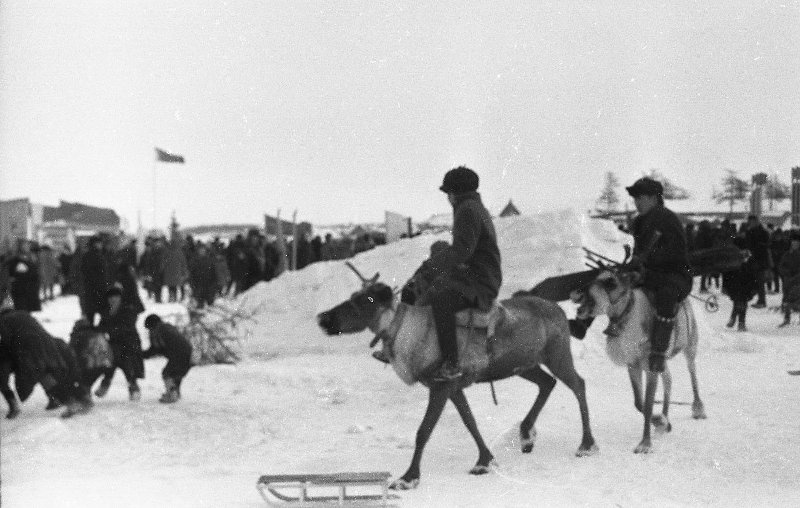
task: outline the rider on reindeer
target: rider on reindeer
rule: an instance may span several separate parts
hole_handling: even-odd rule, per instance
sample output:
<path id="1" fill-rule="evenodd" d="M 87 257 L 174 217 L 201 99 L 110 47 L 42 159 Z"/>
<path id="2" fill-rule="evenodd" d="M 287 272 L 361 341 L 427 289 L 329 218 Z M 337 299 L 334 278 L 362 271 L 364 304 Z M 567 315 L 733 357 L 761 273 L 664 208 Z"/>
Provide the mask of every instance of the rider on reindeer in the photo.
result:
<path id="1" fill-rule="evenodd" d="M 663 187 L 658 181 L 645 177 L 638 180 L 626 190 L 634 200 L 638 215 L 634 220 L 631 229 L 634 240 L 633 256 L 629 262 L 628 269 L 642 272 L 641 286 L 653 296 L 653 304 L 657 314 L 654 326 L 650 333 L 651 349 L 649 360 L 649 369 L 654 372 L 664 372 L 665 358 L 679 305 L 690 293 L 693 280 L 691 275 L 685 231 L 676 214 L 664 206 Z M 593 318 L 570 320 L 570 331 L 573 336 L 582 339 Z M 613 321 L 604 332 L 609 335 L 616 335 Z"/>
<path id="2" fill-rule="evenodd" d="M 460 377 L 462 373 L 459 367 L 455 315 L 457 311 L 469 308 L 490 309 L 493 301 L 497 297 L 502 280 L 501 259 L 495 231 L 490 214 L 484 206 L 478 193 L 479 177 L 475 172 L 463 165 L 447 172 L 439 189 L 446 194 L 453 208 L 452 243 L 423 263 L 423 271 L 436 274 L 435 281 L 417 302 L 417 305 L 431 305 L 438 339 L 444 361 L 441 367 L 434 375 L 434 380 L 445 381 Z"/>

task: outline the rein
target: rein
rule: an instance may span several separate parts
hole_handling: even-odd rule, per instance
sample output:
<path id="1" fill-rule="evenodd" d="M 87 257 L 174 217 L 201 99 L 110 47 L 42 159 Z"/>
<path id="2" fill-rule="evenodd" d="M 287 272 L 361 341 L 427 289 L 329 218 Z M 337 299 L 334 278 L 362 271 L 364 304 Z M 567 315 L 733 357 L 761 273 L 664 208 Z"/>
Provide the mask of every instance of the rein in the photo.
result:
<path id="1" fill-rule="evenodd" d="M 387 346 L 391 357 L 394 356 L 393 346 L 406 315 L 408 307 L 405 305 L 398 305 L 395 307 L 391 307 L 376 315 L 371 326 L 376 327 L 382 316 L 389 312 L 393 312 L 394 314 L 388 327 L 377 331 L 375 337 L 369 346 L 374 346 L 379 340 L 384 342 Z M 395 300 L 392 301 L 394 305 Z"/>

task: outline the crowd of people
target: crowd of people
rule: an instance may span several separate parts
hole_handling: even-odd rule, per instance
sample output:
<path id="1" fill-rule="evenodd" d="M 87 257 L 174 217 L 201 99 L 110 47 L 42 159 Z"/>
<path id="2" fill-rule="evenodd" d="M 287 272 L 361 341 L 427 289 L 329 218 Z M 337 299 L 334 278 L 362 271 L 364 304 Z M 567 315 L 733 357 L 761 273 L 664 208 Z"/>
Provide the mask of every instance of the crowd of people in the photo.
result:
<path id="1" fill-rule="evenodd" d="M 377 239 L 365 234 L 353 240 L 316 237 L 309 241 L 305 235 L 299 235 L 296 247 L 290 243 L 284 249 L 253 229 L 225 244 L 218 239 L 207 243 L 181 236 L 174 231 L 169 240 L 164 237 L 148 238 L 141 253 L 137 249 L 137 240 L 114 235 L 95 235 L 79 243 L 75 252 L 56 253 L 51 247 L 20 239 L 13 252 L 0 253 L 0 389 L 9 405 L 8 418 L 19 414 L 19 403 L 7 383 L 13 372 L 19 398 L 24 401 L 38 382 L 49 396 L 48 409 L 67 405 L 64 417 L 86 411 L 93 405 L 91 388 L 98 379 L 103 378 L 93 395 L 105 397 L 117 369 L 122 371 L 127 382 L 130 400 L 135 401 L 142 397 L 138 381 L 144 378 L 144 359 L 160 355 L 169 359 L 162 373 L 165 389 L 160 402 L 173 403 L 180 399 L 181 382 L 191 367 L 192 344 L 172 325 L 152 314 L 143 321 L 150 337 L 150 348 L 144 351 L 136 324 L 145 307 L 139 295 L 140 285 L 154 302 L 182 302 L 200 309 L 213 304 L 218 296 L 236 296 L 261 281 L 270 281 L 286 268 L 302 268 L 316 261 L 346 258 L 375 246 Z M 50 335 L 31 313 L 42 310 L 42 302 L 55 298 L 58 286 L 61 295 L 73 294 L 78 296 L 81 317 L 75 324 L 68 343 Z"/>

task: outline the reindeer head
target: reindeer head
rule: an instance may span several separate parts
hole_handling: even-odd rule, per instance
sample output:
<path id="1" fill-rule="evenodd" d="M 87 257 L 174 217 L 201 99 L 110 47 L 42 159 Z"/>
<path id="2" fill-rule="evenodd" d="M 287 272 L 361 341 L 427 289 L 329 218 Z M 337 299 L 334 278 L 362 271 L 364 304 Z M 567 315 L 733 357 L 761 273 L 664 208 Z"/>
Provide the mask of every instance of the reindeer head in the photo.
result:
<path id="1" fill-rule="evenodd" d="M 317 319 L 319 326 L 329 335 L 347 334 L 359 332 L 369 327 L 373 323 L 378 312 L 385 308 L 390 307 L 394 298 L 394 294 L 391 288 L 385 284 L 377 282 L 379 276 L 378 272 L 370 279 L 364 278 L 356 268 L 348 262 L 347 266 L 357 274 L 362 282 L 362 289 L 352 294 L 349 299 L 328 310 L 318 314 Z"/>
<path id="2" fill-rule="evenodd" d="M 576 315 L 580 319 L 608 314 L 611 310 L 612 302 L 619 300 L 625 292 L 630 289 L 631 281 L 631 274 L 612 270 L 602 270 L 587 288 L 574 291 L 571 297 L 572 301 L 579 305 Z"/>

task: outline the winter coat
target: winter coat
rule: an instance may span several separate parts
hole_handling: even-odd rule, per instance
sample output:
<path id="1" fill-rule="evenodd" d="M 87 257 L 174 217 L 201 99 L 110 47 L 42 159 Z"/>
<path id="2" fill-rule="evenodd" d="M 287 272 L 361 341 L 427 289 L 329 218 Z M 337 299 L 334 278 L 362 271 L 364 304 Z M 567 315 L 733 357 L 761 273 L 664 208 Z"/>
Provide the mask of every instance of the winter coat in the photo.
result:
<path id="1" fill-rule="evenodd" d="M 637 216 L 634 220 L 631 229 L 631 233 L 634 238 L 634 246 L 633 255 L 640 258 L 645 269 L 645 276 L 648 271 L 670 274 L 679 274 L 691 279 L 685 231 L 678 218 L 673 212 L 662 205 L 658 205 L 645 214 Z M 656 231 L 660 232 L 660 238 L 653 244 L 654 235 Z"/>
<path id="2" fill-rule="evenodd" d="M 208 255 L 194 257 L 190 265 L 190 283 L 194 294 L 198 296 L 203 295 L 215 294 L 218 288 L 217 269 L 215 260 Z"/>
<path id="3" fill-rule="evenodd" d="M 747 248 L 751 251 L 753 258 L 760 269 L 765 270 L 771 268 L 772 264 L 769 249 L 769 234 L 764 227 L 759 224 L 757 226 L 747 230 L 746 234 Z"/>
<path id="4" fill-rule="evenodd" d="M 188 278 L 188 266 L 185 254 L 180 245 L 170 245 L 165 248 L 161 262 L 161 273 L 163 277 L 163 284 L 170 287 L 176 287 L 182 285 Z"/>
<path id="5" fill-rule="evenodd" d="M 795 305 L 800 303 L 800 250 L 790 250 L 782 256 L 779 266 L 779 272 L 784 281 L 783 294 L 783 303 Z"/>
<path id="6" fill-rule="evenodd" d="M 25 311 L 17 310 L 5 310 L 0 315 L 0 363 L 8 362 L 12 367 L 15 377 L 16 390 L 21 401 L 25 401 L 29 397 L 37 383 L 50 390 L 54 387 L 72 378 L 74 374 L 60 352 L 56 341 L 60 341 L 49 334 L 35 318 Z"/>
<path id="7" fill-rule="evenodd" d="M 227 287 L 231 280 L 231 275 L 226 258 L 222 253 L 218 253 L 214 255 L 214 261 L 216 273 L 216 278 L 218 283 L 220 287 Z"/>
<path id="8" fill-rule="evenodd" d="M 491 216 L 482 203 L 479 193 L 474 191 L 458 195 L 454 205 L 454 214 L 451 245 L 423 263 L 426 270 L 432 271 L 434 278 L 440 281 L 449 288 L 457 290 L 469 300 L 475 301 L 477 308 L 488 309 L 498 294 L 502 281 L 501 258 L 496 235 Z"/>
<path id="9" fill-rule="evenodd" d="M 156 325 L 150 332 L 150 348 L 142 353 L 142 358 L 149 358 L 155 356 L 164 356 L 168 359 L 168 363 L 162 372 L 163 377 L 179 379 L 186 375 L 191 366 L 192 347 L 191 342 L 180 333 L 176 327 L 168 323 L 162 322 Z"/>
<path id="10" fill-rule="evenodd" d="M 107 333 L 109 337 L 109 343 L 113 352 L 115 365 L 121 368 L 128 378 L 144 378 L 144 366 L 141 356 L 141 340 L 136 329 L 137 312 L 128 305 L 121 305 L 116 314 L 110 315 L 106 309 L 102 315 L 97 328 L 101 331 Z"/>
<path id="11" fill-rule="evenodd" d="M 138 292 L 138 285 L 135 277 L 135 273 L 132 265 L 120 264 L 116 272 L 115 282 L 122 286 L 122 306 L 128 305 L 138 314 L 142 313 L 145 309 Z"/>
<path id="12" fill-rule="evenodd" d="M 109 287 L 111 278 L 106 257 L 102 250 L 99 251 L 92 248 L 82 256 L 80 265 L 83 283 L 82 288 L 84 293 L 86 309 L 87 312 L 100 312 L 105 304 L 105 294 Z"/>
<path id="13" fill-rule="evenodd" d="M 39 253 L 39 261 L 41 285 L 44 289 L 52 286 L 58 282 L 60 271 L 58 259 L 52 249 L 48 248 L 42 248 Z"/>
<path id="14" fill-rule="evenodd" d="M 39 267 L 30 256 L 13 256 L 7 263 L 7 268 L 10 279 L 10 292 L 14 305 L 15 309 L 32 312 L 41 310 L 41 304 L 39 295 L 40 283 Z"/>
<path id="15" fill-rule="evenodd" d="M 747 262 L 743 263 L 739 269 L 723 273 L 722 291 L 729 296 L 733 302 L 747 302 L 756 295 L 758 286 L 758 266 L 751 257 Z"/>

